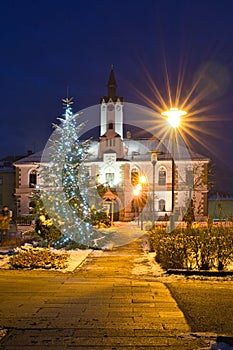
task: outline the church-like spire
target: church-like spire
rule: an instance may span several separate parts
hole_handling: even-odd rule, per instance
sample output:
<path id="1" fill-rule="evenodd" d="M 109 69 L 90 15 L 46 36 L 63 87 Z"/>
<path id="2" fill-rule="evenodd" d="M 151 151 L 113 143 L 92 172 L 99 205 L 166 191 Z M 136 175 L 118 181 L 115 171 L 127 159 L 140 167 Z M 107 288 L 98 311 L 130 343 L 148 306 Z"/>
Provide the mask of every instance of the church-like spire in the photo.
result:
<path id="1" fill-rule="evenodd" d="M 108 83 L 107 87 L 108 85 L 108 97 L 110 98 L 114 101 L 116 97 L 116 91 L 117 85 L 115 79 L 114 71 L 113 69 L 113 65 L 112 65 L 109 77 Z"/>
<path id="2" fill-rule="evenodd" d="M 100 101 L 100 103 L 104 103 L 102 102 L 108 103 L 110 99 L 112 102 L 116 102 L 118 101 L 123 102 L 123 97 L 117 96 L 116 92 L 117 86 L 115 78 L 114 70 L 112 64 L 107 86 L 108 88 L 108 96 L 103 96 Z"/>

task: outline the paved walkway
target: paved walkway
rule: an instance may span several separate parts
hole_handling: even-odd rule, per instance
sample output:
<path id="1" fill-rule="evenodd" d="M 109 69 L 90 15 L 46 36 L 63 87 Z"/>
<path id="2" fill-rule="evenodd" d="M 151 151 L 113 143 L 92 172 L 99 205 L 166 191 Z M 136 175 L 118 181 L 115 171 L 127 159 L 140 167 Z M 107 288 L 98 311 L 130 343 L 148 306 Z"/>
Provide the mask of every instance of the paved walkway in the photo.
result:
<path id="1" fill-rule="evenodd" d="M 147 256 L 143 251 L 141 241 L 139 240 L 126 246 L 104 252 L 94 251 L 76 271 L 66 274 L 57 272 L 31 271 L 0 271 L 0 294 L 1 302 L 0 325 L 0 336 L 6 334 L 0 342 L 0 350 L 18 350 L 22 349 L 33 350 L 55 349 L 106 350 L 163 350 L 168 349 L 175 350 L 210 349 L 202 339 L 193 337 L 183 315 L 165 285 L 154 278 L 151 272 Z M 135 274 L 139 260 L 144 262 L 145 270 L 147 275 L 143 277 Z"/>

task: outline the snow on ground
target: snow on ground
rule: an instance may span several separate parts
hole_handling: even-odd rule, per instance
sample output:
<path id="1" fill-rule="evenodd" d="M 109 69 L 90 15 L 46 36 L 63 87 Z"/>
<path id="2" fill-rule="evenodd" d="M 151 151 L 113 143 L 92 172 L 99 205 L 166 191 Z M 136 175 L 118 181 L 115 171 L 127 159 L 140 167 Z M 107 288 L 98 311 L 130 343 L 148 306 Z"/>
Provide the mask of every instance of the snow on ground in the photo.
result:
<path id="1" fill-rule="evenodd" d="M 7 255 L 1 255 L 0 258 L 0 269 L 9 268 L 8 264 L 9 260 L 9 256 Z"/>
<path id="2" fill-rule="evenodd" d="M 83 263 L 87 257 L 92 251 L 91 249 L 83 250 L 77 250 L 79 249 L 75 250 L 68 251 L 69 256 L 70 255 L 67 268 L 62 270 L 64 272 L 71 272 L 73 271 Z"/>

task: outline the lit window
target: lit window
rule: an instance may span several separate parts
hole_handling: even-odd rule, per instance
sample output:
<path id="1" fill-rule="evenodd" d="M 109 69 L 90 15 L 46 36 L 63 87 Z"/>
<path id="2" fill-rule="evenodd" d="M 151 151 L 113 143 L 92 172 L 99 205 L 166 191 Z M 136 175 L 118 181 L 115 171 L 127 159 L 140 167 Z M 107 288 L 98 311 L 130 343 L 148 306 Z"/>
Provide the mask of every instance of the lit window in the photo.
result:
<path id="1" fill-rule="evenodd" d="M 158 183 L 160 185 L 166 185 L 166 172 L 165 168 L 160 168 L 159 172 L 159 176 Z"/>
<path id="2" fill-rule="evenodd" d="M 131 184 L 134 186 L 138 184 L 139 182 L 139 172 L 137 168 L 133 168 L 131 172 Z"/>

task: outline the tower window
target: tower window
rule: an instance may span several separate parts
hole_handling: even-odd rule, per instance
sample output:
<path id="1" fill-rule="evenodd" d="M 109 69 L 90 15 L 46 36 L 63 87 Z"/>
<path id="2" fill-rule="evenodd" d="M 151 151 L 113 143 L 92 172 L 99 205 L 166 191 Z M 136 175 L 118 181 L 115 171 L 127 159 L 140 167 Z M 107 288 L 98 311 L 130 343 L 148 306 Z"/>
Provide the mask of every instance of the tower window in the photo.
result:
<path id="1" fill-rule="evenodd" d="M 113 123 L 111 121 L 109 124 L 109 130 L 112 130 L 113 128 Z"/>

